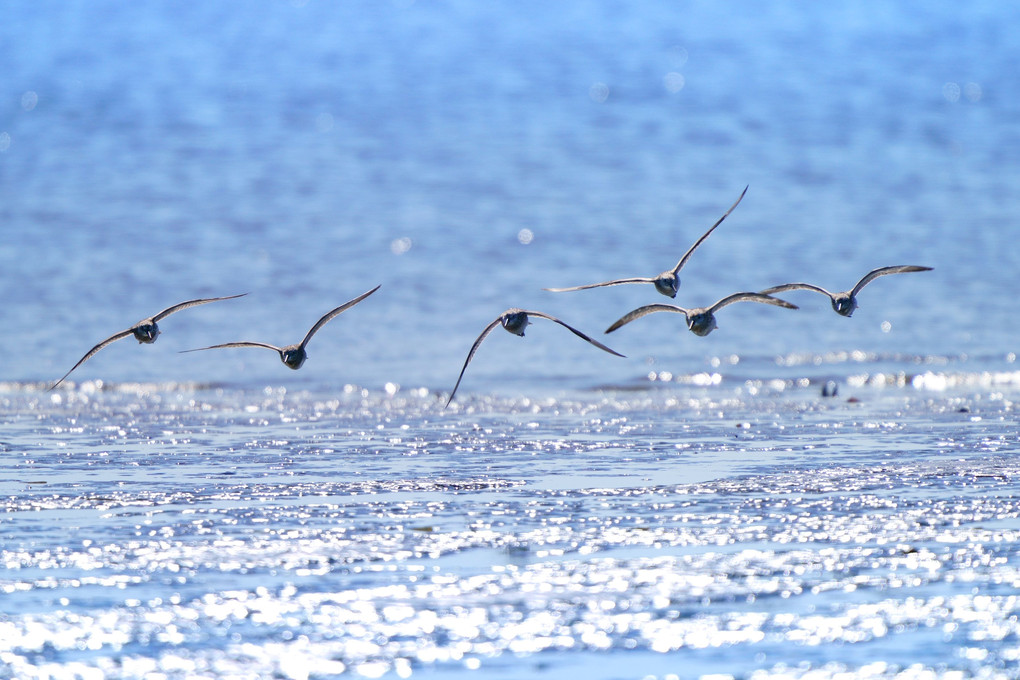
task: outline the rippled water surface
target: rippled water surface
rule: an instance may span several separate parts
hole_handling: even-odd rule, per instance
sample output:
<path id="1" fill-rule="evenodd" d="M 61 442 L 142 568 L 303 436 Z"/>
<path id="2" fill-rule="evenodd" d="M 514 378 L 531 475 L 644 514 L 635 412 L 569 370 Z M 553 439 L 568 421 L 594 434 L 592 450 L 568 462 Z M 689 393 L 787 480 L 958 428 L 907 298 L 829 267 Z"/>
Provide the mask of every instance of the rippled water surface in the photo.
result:
<path id="1" fill-rule="evenodd" d="M 417 0 L 203 3 L 11 0 L 0 22 L 0 617 L 0 678 L 658 678 L 1020 678 L 1020 505 L 1016 291 L 1020 286 L 1016 216 L 1020 214 L 1020 15 L 1003 2 L 741 3 Z M 843 291 L 876 266 L 917 263 L 934 270 L 880 278 L 864 289 L 853 318 L 841 317 L 814 291 L 783 294 L 798 310 L 739 303 L 720 310 L 716 332 L 696 338 L 677 314 L 652 314 L 607 335 L 602 331 L 634 307 L 668 301 L 646 284 L 556 294 L 542 289 L 654 274 L 670 267 L 748 186 L 746 198 L 686 263 L 676 304 L 698 308 L 731 293 L 800 280 Z M 449 409 L 443 407 L 475 337 L 510 306 L 551 313 L 627 356 L 604 354 L 542 317 L 520 339 L 496 329 L 479 348 Z M 101 339 L 183 299 L 249 293 L 163 319 L 158 343 L 113 342 L 50 391 L 51 384 Z M 317 332 L 299 372 L 265 349 L 185 350 L 238 340 L 294 344 L 323 313 L 379 284 L 379 291 Z"/>
<path id="2" fill-rule="evenodd" d="M 474 399 L 445 413 L 437 396 L 423 389 L 387 394 L 349 387 L 340 394 L 232 391 L 191 385 L 138 385 L 55 394 L 10 386 L 3 394 L 8 480 L 3 482 L 3 595 L 0 646 L 4 677 L 208 677 L 453 676 L 477 670 L 487 677 L 586 675 L 608 677 L 726 674 L 735 676 L 836 677 L 847 671 L 873 677 L 1013 677 L 1020 657 L 1020 496 L 1015 378 L 1005 391 L 965 393 L 864 385 L 850 398 L 821 399 L 814 386 L 748 395 L 746 389 L 658 386 L 636 391 L 607 390 L 535 400 Z"/>

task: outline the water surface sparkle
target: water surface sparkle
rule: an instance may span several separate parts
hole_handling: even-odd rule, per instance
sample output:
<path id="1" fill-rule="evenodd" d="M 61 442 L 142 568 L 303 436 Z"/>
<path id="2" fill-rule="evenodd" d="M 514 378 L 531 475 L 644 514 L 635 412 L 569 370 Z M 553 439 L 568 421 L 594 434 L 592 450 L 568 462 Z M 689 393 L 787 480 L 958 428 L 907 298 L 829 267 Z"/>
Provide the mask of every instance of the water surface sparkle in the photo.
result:
<path id="1" fill-rule="evenodd" d="M 723 383 L 707 391 L 696 386 L 625 391 L 536 399 L 473 401 L 444 414 L 428 390 L 344 390 L 341 395 L 168 386 L 69 392 L 56 401 L 31 389 L 9 389 L 4 396 L 17 437 L 3 444 L 17 478 L 0 484 L 3 499 L 0 589 L 7 605 L 0 623 L 0 677 L 107 677 L 270 676 L 287 677 L 457 675 L 477 669 L 499 678 L 521 671 L 550 676 L 628 659 L 663 677 L 681 664 L 695 673 L 789 677 L 909 677 L 921 668 L 934 677 L 1008 677 L 1020 651 L 1020 501 L 1014 404 L 1006 394 L 968 395 L 966 409 L 955 392 L 868 387 L 860 401 L 818 400 L 814 388 L 787 387 L 766 398 Z"/>

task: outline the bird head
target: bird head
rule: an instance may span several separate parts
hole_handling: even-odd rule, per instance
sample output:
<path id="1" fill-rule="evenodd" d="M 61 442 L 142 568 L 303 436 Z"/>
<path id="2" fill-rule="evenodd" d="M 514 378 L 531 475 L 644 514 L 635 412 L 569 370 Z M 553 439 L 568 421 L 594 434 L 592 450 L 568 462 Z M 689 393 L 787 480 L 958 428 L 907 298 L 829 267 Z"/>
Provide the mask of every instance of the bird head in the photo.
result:
<path id="1" fill-rule="evenodd" d="M 519 310 L 506 312 L 501 319 L 501 323 L 505 330 L 516 335 L 523 337 L 526 326 L 530 323 L 526 312 Z"/>
<path id="2" fill-rule="evenodd" d="M 706 336 L 718 327 L 715 316 L 710 312 L 704 311 L 702 312 L 689 315 L 688 324 L 689 330 L 699 336 Z"/>
<path id="3" fill-rule="evenodd" d="M 653 282 L 656 289 L 659 293 L 671 298 L 675 298 L 680 286 L 680 281 L 679 276 L 671 271 L 667 271 L 658 275 Z"/>
<path id="4" fill-rule="evenodd" d="M 138 324 L 132 331 L 134 336 L 139 342 L 148 344 L 154 342 L 160 333 L 157 324 L 152 321 L 145 321 Z"/>
<path id="5" fill-rule="evenodd" d="M 294 370 L 299 369 L 303 364 L 307 358 L 307 354 L 304 349 L 298 346 L 284 348 L 281 352 L 281 359 L 286 366 Z"/>
<path id="6" fill-rule="evenodd" d="M 832 300 L 832 307 L 837 313 L 846 317 L 851 317 L 853 312 L 857 309 L 858 305 L 855 297 L 848 294 L 836 295 Z"/>

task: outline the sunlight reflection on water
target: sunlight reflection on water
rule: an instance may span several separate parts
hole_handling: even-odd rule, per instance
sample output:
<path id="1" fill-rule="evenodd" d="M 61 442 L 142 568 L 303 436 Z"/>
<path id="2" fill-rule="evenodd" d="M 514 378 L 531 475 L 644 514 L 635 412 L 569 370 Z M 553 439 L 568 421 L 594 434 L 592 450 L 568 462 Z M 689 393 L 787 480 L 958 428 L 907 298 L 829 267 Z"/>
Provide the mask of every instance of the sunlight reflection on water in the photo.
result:
<path id="1" fill-rule="evenodd" d="M 913 664 L 942 666 L 953 649 L 952 668 L 975 669 L 990 658 L 1008 660 L 1020 605 L 1015 461 L 998 453 L 1016 448 L 1016 433 L 1000 418 L 1012 408 L 1006 400 L 987 402 L 981 421 L 958 412 L 951 397 L 884 396 L 881 388 L 861 404 L 805 401 L 793 409 L 786 388 L 764 402 L 714 385 L 716 393 L 664 402 L 633 392 L 560 400 L 488 401 L 443 414 L 429 391 L 368 392 L 353 387 L 330 397 L 274 389 L 255 391 L 105 386 L 58 403 L 28 388 L 4 393 L 18 423 L 28 414 L 42 448 L 8 444 L 16 480 L 0 484 L 6 510 L 0 655 L 11 678 L 48 672 L 57 678 L 101 670 L 108 677 L 252 674 L 302 678 L 307 673 L 378 675 L 482 669 L 498 677 L 526 658 L 550 658 L 550 669 L 608 652 L 653 653 L 645 667 L 665 670 L 676 653 L 700 673 L 795 669 L 810 649 L 826 650 L 810 677 L 835 677 L 858 664 L 858 647 L 881 649 L 887 664 L 874 677 L 898 677 Z M 722 662 L 712 653 L 746 649 Z"/>

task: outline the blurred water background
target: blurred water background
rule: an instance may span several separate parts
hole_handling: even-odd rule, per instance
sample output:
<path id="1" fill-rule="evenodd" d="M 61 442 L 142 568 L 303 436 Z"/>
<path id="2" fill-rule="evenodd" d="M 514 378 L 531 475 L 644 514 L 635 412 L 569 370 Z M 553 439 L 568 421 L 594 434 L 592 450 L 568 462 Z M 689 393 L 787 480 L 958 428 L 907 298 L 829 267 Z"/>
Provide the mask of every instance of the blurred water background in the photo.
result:
<path id="1" fill-rule="evenodd" d="M 716 673 L 748 676 L 1017 677 L 1017 638 L 1016 332 L 1013 295 L 1020 284 L 1016 216 L 1020 211 L 1020 15 L 1001 2 L 791 3 L 397 0 L 378 2 L 4 2 L 0 31 L 0 452 L 4 465 L 1 677 L 293 677 L 445 675 L 634 677 Z M 935 271 L 882 278 L 864 290 L 853 319 L 841 318 L 815 293 L 788 293 L 798 312 L 745 303 L 719 312 L 719 331 L 698 339 L 676 314 L 653 314 L 607 336 L 601 331 L 633 307 L 667 300 L 645 285 L 556 294 L 541 290 L 667 270 L 749 185 L 747 197 L 682 270 L 678 305 L 704 306 L 729 293 L 798 280 L 842 291 L 875 266 L 921 263 Z M 440 408 L 477 333 L 512 305 L 554 314 L 628 356 L 612 358 L 539 318 L 523 340 L 497 330 L 478 351 L 450 411 Z M 171 315 L 152 347 L 125 339 L 104 349 L 51 394 L 44 390 L 98 341 L 180 300 L 248 292 L 248 296 Z M 178 351 L 233 340 L 296 343 L 322 313 L 381 283 L 380 291 L 321 330 L 297 373 L 266 350 Z M 819 397 L 830 380 L 839 397 Z"/>

